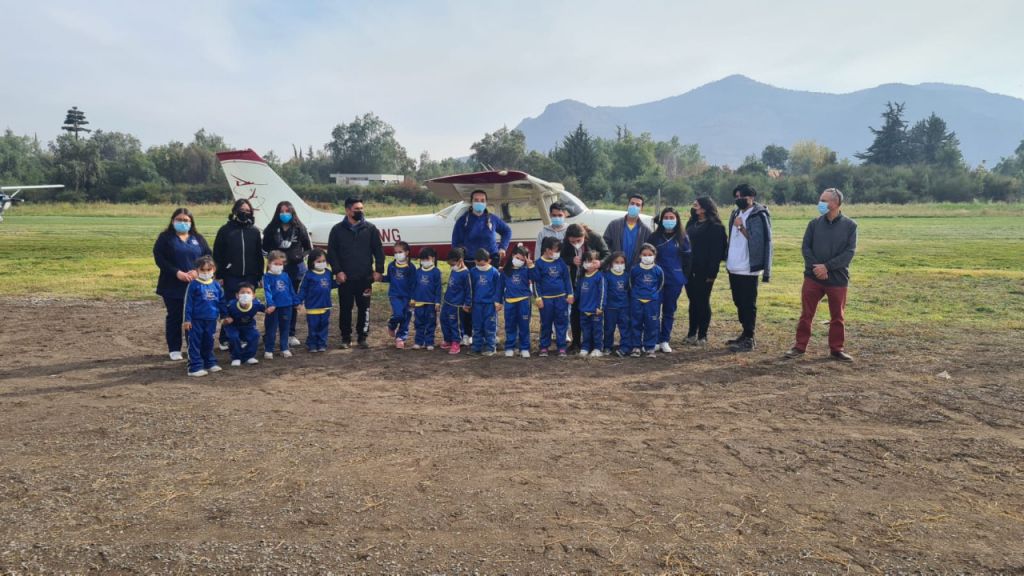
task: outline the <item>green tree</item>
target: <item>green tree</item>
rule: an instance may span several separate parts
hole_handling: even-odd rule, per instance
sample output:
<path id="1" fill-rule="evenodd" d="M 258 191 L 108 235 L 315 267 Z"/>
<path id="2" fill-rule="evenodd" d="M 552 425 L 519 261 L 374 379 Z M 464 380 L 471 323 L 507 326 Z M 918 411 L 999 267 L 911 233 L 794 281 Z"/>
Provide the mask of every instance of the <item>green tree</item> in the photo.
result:
<path id="1" fill-rule="evenodd" d="M 40 146 L 36 138 L 16 135 L 8 128 L 0 139 L 0 183 L 9 184 L 41 184 L 47 180 L 50 167 L 50 158 Z"/>
<path id="2" fill-rule="evenodd" d="M 486 134 L 480 141 L 473 143 L 471 147 L 473 151 L 472 159 L 490 169 L 514 169 L 518 167 L 521 161 L 526 154 L 525 136 L 523 132 L 517 129 L 510 130 L 505 126 L 493 132 Z"/>
<path id="3" fill-rule="evenodd" d="M 355 118 L 351 123 L 336 125 L 332 132 L 332 140 L 324 146 L 330 157 L 332 169 L 344 173 L 369 173 L 408 174 L 413 172 L 416 163 L 408 156 L 405 148 L 396 140 L 394 128 L 371 112 Z"/>
<path id="4" fill-rule="evenodd" d="M 837 154 L 828 148 L 813 141 L 799 141 L 793 145 L 789 153 L 788 166 L 788 171 L 791 175 L 798 176 L 810 175 L 823 167 L 837 163 Z"/>
<path id="5" fill-rule="evenodd" d="M 761 154 L 761 162 L 770 168 L 778 170 L 785 170 L 789 156 L 789 151 L 784 147 L 773 144 L 770 144 L 764 148 Z"/>
<path id="6" fill-rule="evenodd" d="M 102 180 L 104 173 L 104 168 L 99 151 L 99 147 L 90 139 L 78 140 L 77 135 L 67 134 L 61 134 L 50 146 L 54 161 L 55 171 L 55 177 L 63 184 L 77 193 L 84 189 L 88 191 L 98 184 Z"/>
<path id="7" fill-rule="evenodd" d="M 73 134 L 77 141 L 80 132 L 91 132 L 91 129 L 83 127 L 89 123 L 86 119 L 84 112 L 78 109 L 77 106 L 74 106 L 68 110 L 63 124 L 61 129 Z"/>
<path id="8" fill-rule="evenodd" d="M 550 156 L 536 151 L 532 151 L 520 160 L 519 165 L 520 169 L 530 174 L 542 179 L 555 182 L 563 182 L 568 174 L 564 167 Z"/>
<path id="9" fill-rule="evenodd" d="M 627 129 L 621 128 L 611 151 L 611 174 L 614 179 L 626 181 L 635 181 L 647 174 L 660 171 L 655 152 L 655 145 L 649 133 L 644 133 L 637 138 Z"/>
<path id="10" fill-rule="evenodd" d="M 564 169 L 568 174 L 574 176 L 580 186 L 585 188 L 597 172 L 599 165 L 598 151 L 595 142 L 581 122 L 576 129 L 565 137 L 561 145 L 554 152 L 552 156 Z"/>
<path id="11" fill-rule="evenodd" d="M 948 130 L 946 122 L 933 112 L 928 118 L 919 121 L 912 126 L 907 135 L 908 155 L 909 162 L 922 163 L 949 168 L 957 168 L 963 166 L 962 154 L 959 148 L 959 141 L 955 133 Z"/>
<path id="12" fill-rule="evenodd" d="M 887 102 L 887 110 L 882 114 L 883 124 L 881 128 L 868 127 L 875 137 L 873 142 L 865 152 L 855 154 L 855 157 L 864 161 L 868 164 L 876 164 L 886 166 L 894 166 L 906 163 L 910 159 L 907 137 L 907 124 L 903 117 L 905 103 L 899 103 Z"/>
<path id="13" fill-rule="evenodd" d="M 1022 140 L 1016 149 L 1014 156 L 1006 157 L 1002 158 L 1000 162 L 994 167 L 993 172 L 1004 176 L 1016 177 L 1024 180 L 1024 140 Z"/>
<path id="14" fill-rule="evenodd" d="M 417 169 L 415 175 L 417 181 L 422 182 L 435 178 L 457 174 L 472 172 L 474 163 L 468 160 L 455 158 L 445 158 L 439 161 L 433 160 L 427 151 L 421 153 Z"/>
<path id="15" fill-rule="evenodd" d="M 118 188 L 140 183 L 158 180 L 160 176 L 151 160 L 142 150 L 140 141 L 136 137 L 129 134 L 117 132 L 104 132 L 98 129 L 90 139 L 91 144 L 95 147 L 102 166 L 101 172 L 104 178 L 96 184 Z"/>
<path id="16" fill-rule="evenodd" d="M 695 176 L 707 168 L 707 164 L 697 144 L 691 144 L 683 145 L 677 136 L 673 136 L 669 141 L 663 141 L 655 143 L 655 154 L 657 161 L 662 168 L 667 179 L 671 180 Z"/>

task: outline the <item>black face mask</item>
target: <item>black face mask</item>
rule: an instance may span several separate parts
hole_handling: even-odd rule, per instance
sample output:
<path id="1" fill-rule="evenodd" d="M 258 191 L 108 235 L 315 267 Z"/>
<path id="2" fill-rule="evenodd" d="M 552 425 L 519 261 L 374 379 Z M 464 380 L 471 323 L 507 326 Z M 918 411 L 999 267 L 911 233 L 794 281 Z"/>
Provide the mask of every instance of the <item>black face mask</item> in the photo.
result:
<path id="1" fill-rule="evenodd" d="M 735 204 L 740 210 L 744 210 L 748 208 L 749 204 L 748 197 L 740 197 L 735 200 Z"/>
<path id="2" fill-rule="evenodd" d="M 362 221 L 364 218 L 364 212 L 362 211 L 354 211 L 352 216 L 355 221 Z"/>
<path id="3" fill-rule="evenodd" d="M 243 225 L 248 226 L 253 225 L 254 221 L 254 218 L 252 214 L 243 212 L 238 212 L 235 216 L 236 221 Z"/>

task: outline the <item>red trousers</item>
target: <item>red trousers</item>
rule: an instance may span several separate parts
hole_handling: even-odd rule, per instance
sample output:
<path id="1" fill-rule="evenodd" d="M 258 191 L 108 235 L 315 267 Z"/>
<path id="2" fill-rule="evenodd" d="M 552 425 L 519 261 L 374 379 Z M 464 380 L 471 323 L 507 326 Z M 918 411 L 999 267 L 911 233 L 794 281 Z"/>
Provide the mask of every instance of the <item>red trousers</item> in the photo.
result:
<path id="1" fill-rule="evenodd" d="M 797 329 L 795 348 L 805 352 L 811 335 L 812 324 L 818 305 L 823 297 L 827 296 L 830 315 L 829 329 L 828 333 L 829 347 L 832 352 L 843 351 L 845 336 L 845 306 L 848 287 L 830 286 L 822 284 L 813 279 L 805 277 L 802 288 L 802 310 Z"/>

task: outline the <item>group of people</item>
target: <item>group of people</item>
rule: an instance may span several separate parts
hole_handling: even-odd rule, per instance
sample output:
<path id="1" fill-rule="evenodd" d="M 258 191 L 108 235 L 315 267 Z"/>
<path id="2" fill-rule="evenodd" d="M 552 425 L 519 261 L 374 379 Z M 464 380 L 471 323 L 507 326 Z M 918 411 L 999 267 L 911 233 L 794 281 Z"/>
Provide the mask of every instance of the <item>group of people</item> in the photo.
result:
<path id="1" fill-rule="evenodd" d="M 556 202 L 549 207 L 550 224 L 541 229 L 533 254 L 521 243 L 509 251 L 511 229 L 488 209 L 485 191 L 473 191 L 470 209 L 453 225 L 452 246 L 446 258 L 451 271 L 445 284 L 434 248 L 421 247 L 414 256 L 411 246 L 401 240 L 394 245 L 394 259 L 386 264 L 379 232 L 365 217 L 362 199 L 346 199 L 344 219 L 331 230 L 326 251 L 313 248 L 306 230 L 290 203 L 281 201 L 263 234 L 253 225 L 252 205 L 246 200 L 236 200 L 227 223 L 218 230 L 212 252 L 187 208 L 178 208 L 153 248 L 160 275 L 157 290 L 167 306 L 166 337 L 171 360 L 182 360 L 182 330 L 187 331 L 189 376 L 201 376 L 221 370 L 214 355 L 215 339 L 230 353 L 232 365 L 256 364 L 260 340 L 256 314 L 264 314 L 263 358 L 291 357 L 298 312 L 304 309 L 307 322 L 306 350 L 320 353 L 327 349 L 333 290 L 338 290 L 341 349 L 353 346 L 352 307 L 356 307 L 355 346 L 368 347 L 372 284 L 387 282 L 391 313 L 386 326 L 396 348 L 405 349 L 412 331 L 412 349 L 434 350 L 435 344 L 452 355 L 466 348 L 488 357 L 497 353 L 497 316 L 504 312 L 504 355 L 530 357 L 532 308 L 540 314 L 539 355 L 638 356 L 669 352 L 678 300 L 685 289 L 689 302 L 689 327 L 683 344 L 707 345 L 712 290 L 723 260 L 742 332 L 726 343 L 734 353 L 754 350 L 759 282 L 770 282 L 773 248 L 771 217 L 753 187 L 743 183 L 732 191 L 736 207 L 724 223 L 713 200 L 704 196 L 693 202 L 686 222 L 674 207 L 664 208 L 653 220 L 653 231 L 641 218 L 645 200 L 639 195 L 629 197 L 625 215 L 612 221 L 601 235 L 582 224 L 566 225 L 567 208 Z M 794 345 L 785 355 L 792 359 L 805 354 L 818 302 L 828 297 L 830 314 L 829 345 L 832 359 L 852 361 L 844 348 L 844 314 L 850 264 L 856 249 L 857 223 L 841 214 L 842 192 L 832 187 L 822 192 L 818 205 L 820 216 L 809 223 L 801 246 L 805 265 L 801 313 Z M 255 297 L 262 285 L 265 303 Z"/>

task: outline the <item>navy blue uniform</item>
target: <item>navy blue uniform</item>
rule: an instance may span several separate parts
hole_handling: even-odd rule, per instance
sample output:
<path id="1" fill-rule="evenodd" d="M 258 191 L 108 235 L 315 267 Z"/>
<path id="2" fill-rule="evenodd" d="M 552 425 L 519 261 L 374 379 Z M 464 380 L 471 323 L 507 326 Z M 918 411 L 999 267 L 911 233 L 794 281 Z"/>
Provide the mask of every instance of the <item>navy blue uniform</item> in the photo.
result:
<path id="1" fill-rule="evenodd" d="M 223 300 L 223 291 L 219 283 L 212 280 L 205 281 L 197 279 L 190 282 L 187 288 L 184 304 L 184 322 L 192 323 L 188 334 L 189 372 L 196 372 L 218 365 L 213 353 L 214 341 L 218 318 L 222 315 L 224 307 Z"/>
<path id="2" fill-rule="evenodd" d="M 473 302 L 472 315 L 474 333 L 473 348 L 474 352 L 481 352 L 485 349 L 492 352 L 496 349 L 496 333 L 497 327 L 496 306 L 502 299 L 500 272 L 493 266 L 489 266 L 485 271 L 475 266 L 469 271 Z"/>
<path id="3" fill-rule="evenodd" d="M 604 349 L 609 352 L 613 349 L 615 331 L 618 327 L 620 342 L 620 353 L 627 354 L 631 348 L 630 337 L 632 328 L 630 320 L 630 292 L 629 277 L 626 272 L 619 274 L 607 269 L 604 273 L 606 288 L 606 302 L 604 324 L 605 331 L 604 340 Z"/>
<path id="4" fill-rule="evenodd" d="M 462 268 L 461 270 L 451 269 L 441 311 L 441 324 L 443 340 L 448 344 L 461 342 L 462 336 L 462 325 L 460 321 L 460 307 L 472 305 L 472 292 L 468 268 Z"/>
<path id="5" fill-rule="evenodd" d="M 664 282 L 664 272 L 656 263 L 648 267 L 640 264 L 632 268 L 630 273 L 632 297 L 632 333 L 631 342 L 634 348 L 642 347 L 644 351 L 653 351 L 657 345 L 660 331 L 661 293 Z"/>
<path id="6" fill-rule="evenodd" d="M 577 284 L 577 296 L 580 315 L 581 333 L 580 351 L 602 350 L 604 337 L 603 316 L 606 303 L 606 289 L 604 275 L 599 271 L 581 274 Z"/>
<path id="7" fill-rule="evenodd" d="M 660 234 L 653 235 L 649 240 L 657 249 L 656 262 L 664 272 L 665 278 L 662 293 L 661 326 L 658 342 L 669 342 L 671 335 L 679 298 L 687 282 L 686 270 L 689 266 L 691 251 L 689 240 L 684 234 L 673 235 L 666 238 Z"/>
<path id="8" fill-rule="evenodd" d="M 183 242 L 176 233 L 165 231 L 158 236 L 153 248 L 154 260 L 160 271 L 156 292 L 163 298 L 166 310 L 165 327 L 165 337 L 169 352 L 180 352 L 182 348 L 182 326 L 185 295 L 189 284 L 178 279 L 177 275 L 179 271 L 186 273 L 196 269 L 195 261 L 201 256 L 211 254 L 210 249 L 202 235 L 190 233 Z"/>
<path id="9" fill-rule="evenodd" d="M 530 351 L 530 323 L 532 312 L 532 291 L 530 279 L 530 270 L 524 266 L 518 269 L 513 269 L 501 272 L 502 289 L 504 300 L 505 350 L 513 350 Z"/>
<path id="10" fill-rule="evenodd" d="M 259 333 L 256 322 L 256 314 L 265 311 L 264 305 L 258 300 L 254 298 L 249 308 L 243 308 L 236 298 L 228 302 L 225 309 L 225 316 L 231 319 L 232 323 L 226 323 L 222 329 L 226 334 L 230 347 L 230 355 L 232 360 L 246 361 L 255 356 L 257 351 L 259 340 Z"/>
<path id="11" fill-rule="evenodd" d="M 416 268 L 406 263 L 400 264 L 393 260 L 388 266 L 386 274 L 382 280 L 389 283 L 388 295 L 392 310 L 392 314 L 388 322 L 389 331 L 393 331 L 396 338 L 403 341 L 407 339 L 409 322 L 411 318 L 410 303 L 415 287 L 415 280 Z"/>
<path id="12" fill-rule="evenodd" d="M 437 325 L 437 310 L 442 298 L 442 279 L 441 274 L 437 267 L 433 266 L 428 271 L 421 267 L 414 272 L 414 290 L 412 296 L 412 302 L 414 309 L 415 344 L 424 347 L 433 347 Z"/>
<path id="13" fill-rule="evenodd" d="M 314 270 L 308 270 L 300 285 L 297 300 L 305 306 L 308 330 L 306 345 L 309 351 L 321 351 L 326 349 L 329 330 L 329 323 L 332 304 L 331 299 L 331 290 L 336 286 L 333 273 L 328 269 L 321 272 Z"/>
<path id="14" fill-rule="evenodd" d="M 289 350 L 288 336 L 294 333 L 291 325 L 293 318 L 293 312 L 297 299 L 292 280 L 286 272 L 275 274 L 268 273 L 264 275 L 263 283 L 267 308 L 275 307 L 275 312 L 265 314 L 264 325 L 264 352 L 273 353 L 277 338 L 280 337 L 280 351 L 285 351 Z"/>
<path id="15" fill-rule="evenodd" d="M 536 261 L 531 271 L 536 296 L 543 301 L 543 306 L 540 310 L 541 324 L 541 331 L 539 341 L 540 349 L 545 350 L 550 347 L 552 338 L 552 327 L 554 327 L 556 344 L 560 352 L 566 349 L 566 337 L 569 321 L 569 305 L 566 297 L 573 294 L 573 289 L 570 278 L 569 268 L 562 259 L 557 257 L 553 260 L 548 260 L 543 257 Z"/>

